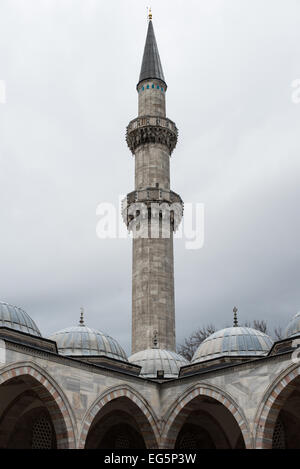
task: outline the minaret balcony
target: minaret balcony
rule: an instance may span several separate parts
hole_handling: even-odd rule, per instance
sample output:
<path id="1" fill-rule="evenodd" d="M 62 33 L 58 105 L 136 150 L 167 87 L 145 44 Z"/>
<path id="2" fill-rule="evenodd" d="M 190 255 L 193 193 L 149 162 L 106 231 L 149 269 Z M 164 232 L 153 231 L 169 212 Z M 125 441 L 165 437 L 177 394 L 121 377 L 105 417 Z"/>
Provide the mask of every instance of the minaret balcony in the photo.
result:
<path id="1" fill-rule="evenodd" d="M 170 217 L 170 221 L 173 231 L 176 231 L 183 217 L 184 203 L 178 194 L 169 190 L 157 188 L 145 188 L 147 189 L 137 190 L 129 193 L 122 203 L 122 214 L 124 222 L 129 230 L 135 218 L 152 220 L 153 219 Z"/>
<path id="2" fill-rule="evenodd" d="M 174 122 L 167 118 L 154 116 L 143 116 L 135 119 L 130 122 L 127 128 L 126 139 L 128 146 L 133 154 L 139 146 L 151 143 L 163 144 L 167 146 L 171 155 L 177 143 L 178 134 L 178 130 Z"/>

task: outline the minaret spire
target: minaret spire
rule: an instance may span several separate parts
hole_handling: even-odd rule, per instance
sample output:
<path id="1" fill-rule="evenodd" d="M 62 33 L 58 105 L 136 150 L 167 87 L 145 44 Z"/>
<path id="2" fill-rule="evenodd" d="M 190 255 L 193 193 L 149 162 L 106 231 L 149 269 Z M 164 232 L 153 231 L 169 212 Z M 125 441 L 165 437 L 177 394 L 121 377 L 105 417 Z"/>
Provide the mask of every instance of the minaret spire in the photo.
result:
<path id="1" fill-rule="evenodd" d="M 158 79 L 164 82 L 165 85 L 165 80 L 159 53 L 154 31 L 152 20 L 152 14 L 150 8 L 148 17 L 149 21 L 147 35 L 146 40 L 143 57 L 138 86 L 141 81 L 149 79 Z"/>

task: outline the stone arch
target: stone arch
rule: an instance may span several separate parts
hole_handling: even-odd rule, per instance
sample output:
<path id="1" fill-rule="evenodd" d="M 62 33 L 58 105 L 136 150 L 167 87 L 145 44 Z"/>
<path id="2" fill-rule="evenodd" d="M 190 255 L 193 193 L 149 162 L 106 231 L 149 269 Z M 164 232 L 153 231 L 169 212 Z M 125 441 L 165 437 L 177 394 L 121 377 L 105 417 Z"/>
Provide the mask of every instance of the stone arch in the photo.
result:
<path id="1" fill-rule="evenodd" d="M 56 436 L 57 446 L 60 449 L 75 448 L 75 441 L 74 420 L 67 399 L 57 383 L 49 376 L 47 372 L 37 365 L 25 362 L 27 363 L 17 363 L 3 368 L 0 372 L 0 386 L 7 383 L 12 380 L 19 378 L 30 384 L 31 389 L 39 398 L 42 401 L 50 415 L 54 428 Z"/>
<path id="2" fill-rule="evenodd" d="M 145 430 L 143 433 L 143 437 L 147 448 L 149 449 L 158 448 L 159 435 L 157 419 L 151 408 L 144 398 L 129 386 L 117 386 L 107 390 L 95 400 L 86 413 L 83 419 L 80 434 L 79 443 L 78 447 L 82 449 L 84 448 L 89 431 L 97 414 L 110 402 L 124 397 L 130 400 L 136 406 L 136 418 L 143 426 Z"/>
<path id="3" fill-rule="evenodd" d="M 300 368 L 298 364 L 297 365 L 293 365 L 288 368 L 278 377 L 272 382 L 264 396 L 258 410 L 255 420 L 256 427 L 255 436 L 255 445 L 256 449 L 272 449 L 273 438 L 273 434 L 277 419 L 281 410 L 284 406 L 287 400 L 296 389 L 296 385 L 300 386 Z"/>
<path id="4" fill-rule="evenodd" d="M 246 449 L 250 449 L 253 447 L 251 435 L 248 423 L 246 418 L 242 411 L 229 395 L 213 386 L 203 385 L 195 385 L 190 388 L 178 399 L 172 405 L 169 409 L 164 419 L 165 423 L 162 434 L 161 443 L 161 447 L 164 448 L 170 449 L 174 448 L 178 434 L 191 410 L 192 406 L 196 399 L 202 396 L 210 398 L 222 404 L 231 414 L 238 426 L 242 435 Z"/>
<path id="5" fill-rule="evenodd" d="M 0 442 L 0 447 L 11 449 L 30 448 L 57 449 L 57 441 L 54 426 L 50 415 L 47 409 L 43 406 L 30 406 L 35 400 L 29 399 L 28 409 L 24 412 L 23 402 L 29 397 L 28 395 L 13 401 L 1 419 L 1 425 Z"/>

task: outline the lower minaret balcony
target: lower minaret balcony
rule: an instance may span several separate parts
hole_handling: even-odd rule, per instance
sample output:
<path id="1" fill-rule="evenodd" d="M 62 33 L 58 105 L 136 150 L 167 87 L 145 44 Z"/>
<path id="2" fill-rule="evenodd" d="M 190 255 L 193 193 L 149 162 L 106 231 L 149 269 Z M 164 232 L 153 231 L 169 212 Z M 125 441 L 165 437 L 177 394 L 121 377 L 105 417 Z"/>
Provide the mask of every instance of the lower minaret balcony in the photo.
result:
<path id="1" fill-rule="evenodd" d="M 136 225 L 148 220 L 149 224 L 155 224 L 161 219 L 160 225 L 165 227 L 169 225 L 173 232 L 177 230 L 183 216 L 184 204 L 180 196 L 174 192 L 169 190 L 156 188 L 145 188 L 147 189 L 137 190 L 129 193 L 122 203 L 122 213 L 123 219 L 129 230 L 132 231 L 136 228 Z"/>

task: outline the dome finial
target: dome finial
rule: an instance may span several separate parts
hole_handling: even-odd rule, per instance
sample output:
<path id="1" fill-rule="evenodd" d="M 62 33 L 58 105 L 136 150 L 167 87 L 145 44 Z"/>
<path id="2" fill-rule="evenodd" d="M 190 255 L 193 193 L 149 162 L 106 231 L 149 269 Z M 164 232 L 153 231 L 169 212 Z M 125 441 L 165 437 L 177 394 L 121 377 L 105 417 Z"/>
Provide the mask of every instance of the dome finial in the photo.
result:
<path id="1" fill-rule="evenodd" d="M 238 321 L 237 316 L 238 308 L 236 306 L 233 308 L 234 318 L 234 322 L 233 326 L 236 327 L 238 327 Z"/>
<path id="2" fill-rule="evenodd" d="M 152 19 L 152 12 L 151 7 L 148 7 L 148 20 L 151 21 Z"/>
<path id="3" fill-rule="evenodd" d="M 84 309 L 82 306 L 80 309 L 80 318 L 79 325 L 84 326 Z"/>
<path id="4" fill-rule="evenodd" d="M 157 348 L 158 346 L 158 333 L 155 329 L 153 336 L 152 343 L 153 341 L 153 348 Z"/>

